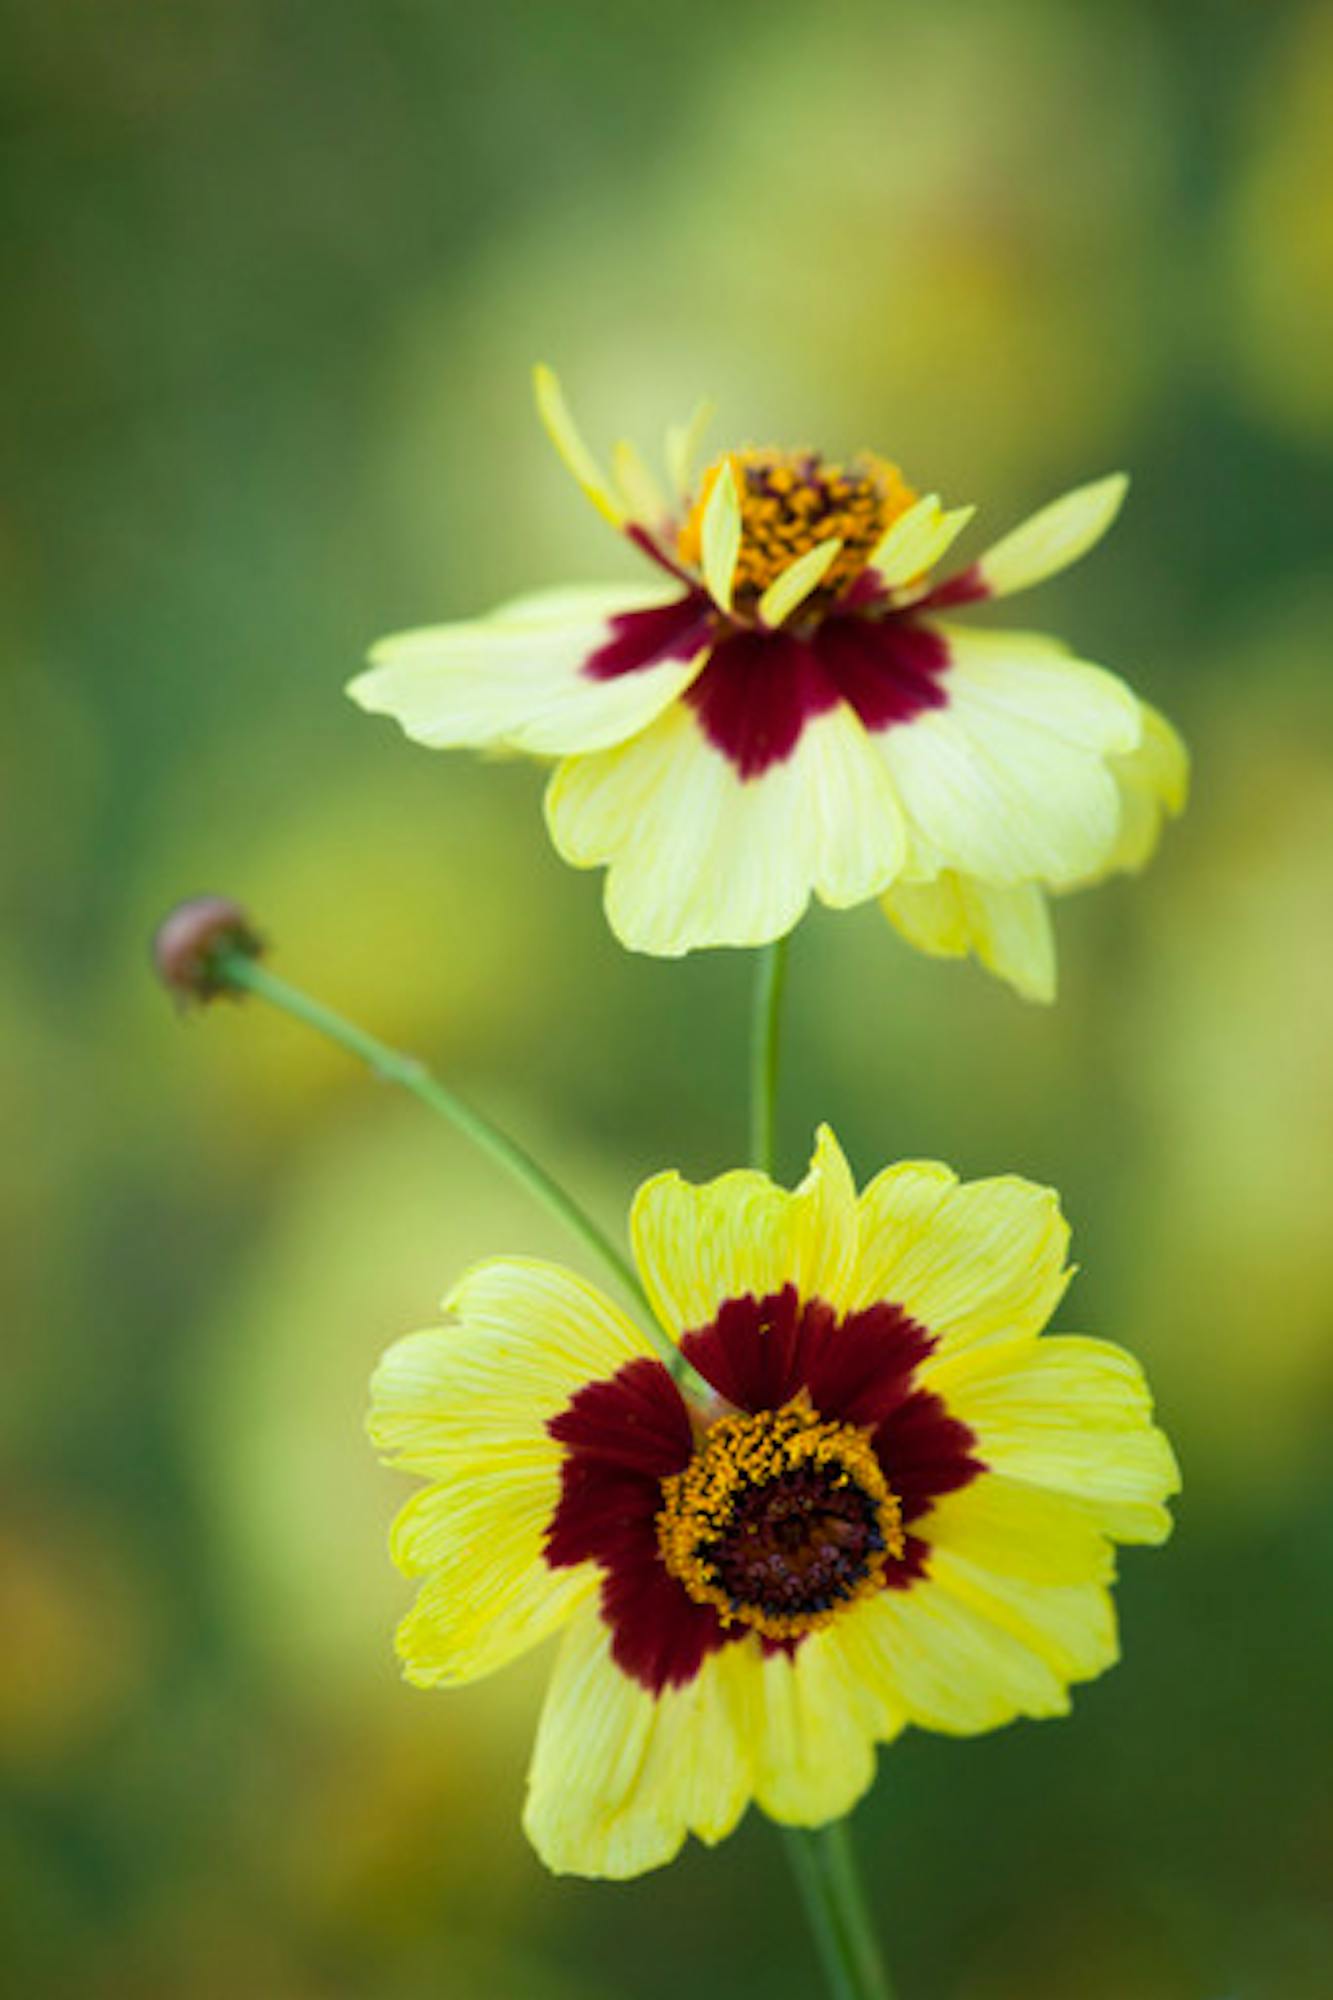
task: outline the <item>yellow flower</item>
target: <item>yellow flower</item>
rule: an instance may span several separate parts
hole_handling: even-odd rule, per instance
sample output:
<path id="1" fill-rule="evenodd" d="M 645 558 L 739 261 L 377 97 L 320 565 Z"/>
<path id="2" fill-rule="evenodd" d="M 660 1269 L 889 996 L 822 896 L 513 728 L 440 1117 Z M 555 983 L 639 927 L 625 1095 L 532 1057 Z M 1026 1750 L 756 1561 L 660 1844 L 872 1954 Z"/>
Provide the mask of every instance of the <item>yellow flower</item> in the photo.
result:
<path id="1" fill-rule="evenodd" d="M 624 442 L 605 478 L 575 429 L 553 375 L 538 370 L 538 405 L 557 448 L 591 501 L 657 568 L 656 584 L 559 589 L 513 600 L 479 621 L 410 631 L 381 641 L 348 692 L 426 745 L 503 748 L 558 759 L 545 802 L 555 847 L 574 866 L 607 866 L 607 919 L 627 947 L 671 957 L 701 946 L 762 944 L 790 931 L 814 894 L 837 909 L 875 898 L 910 941 L 935 954 L 971 952 L 1030 998 L 1052 998 L 1055 970 L 1045 893 L 1079 886 L 1147 858 L 1165 813 L 1181 809 L 1186 783 L 1185 755 L 1176 735 L 1117 678 L 1041 634 L 975 630 L 941 612 L 1024 589 L 1072 563 L 1097 541 L 1116 516 L 1128 482 L 1117 474 L 1067 493 L 942 583 L 930 576 L 975 511 L 916 495 L 891 463 L 869 455 L 839 466 L 810 451 L 732 450 L 696 481 L 692 470 L 702 419 L 668 434 L 669 497 Z"/>
<path id="2" fill-rule="evenodd" d="M 636 1326 L 586 1281 L 548 1263 L 497 1259 L 471 1271 L 446 1301 L 452 1323 L 399 1340 L 375 1375 L 371 1436 L 388 1459 L 430 1481 L 397 1517 L 394 1559 L 423 1585 L 397 1636 L 408 1679 L 423 1686 L 460 1684 L 495 1670 L 559 1629 L 563 1632 L 532 1761 L 524 1826 L 553 1870 L 625 1878 L 670 1861 L 690 1832 L 711 1845 L 729 1834 L 752 1799 L 777 1820 L 810 1826 L 844 1815 L 873 1779 L 875 1748 L 910 1724 L 961 1735 L 1068 1710 L 1068 1684 L 1097 1675 L 1116 1659 L 1112 1543 L 1164 1540 L 1177 1473 L 1136 1362 L 1117 1346 L 1084 1337 L 1039 1337 L 1066 1284 L 1067 1231 L 1052 1192 L 1012 1177 L 962 1184 L 943 1166 L 910 1162 L 884 1170 L 859 1196 L 833 1135 L 822 1129 L 807 1179 L 791 1194 L 749 1170 L 694 1187 L 668 1172 L 641 1188 L 631 1216 L 636 1259 L 655 1313 L 695 1373 L 679 1385 Z"/>

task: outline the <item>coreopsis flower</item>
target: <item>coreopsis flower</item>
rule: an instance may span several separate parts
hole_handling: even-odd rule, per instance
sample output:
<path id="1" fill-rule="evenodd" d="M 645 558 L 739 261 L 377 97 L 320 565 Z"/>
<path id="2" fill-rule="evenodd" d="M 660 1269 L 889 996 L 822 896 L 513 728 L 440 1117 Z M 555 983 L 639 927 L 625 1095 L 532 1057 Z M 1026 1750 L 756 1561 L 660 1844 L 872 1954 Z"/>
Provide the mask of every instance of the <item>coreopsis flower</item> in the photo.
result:
<path id="1" fill-rule="evenodd" d="M 623 1878 L 670 1861 L 690 1831 L 709 1844 L 729 1834 L 752 1799 L 777 1820 L 810 1826 L 844 1815 L 872 1780 L 876 1749 L 910 1724 L 961 1735 L 1068 1710 L 1070 1684 L 1098 1675 L 1116 1659 L 1112 1543 L 1162 1541 L 1177 1473 L 1135 1360 L 1114 1344 L 1041 1332 L 1066 1283 L 1067 1232 L 1053 1192 L 1011 1177 L 964 1184 L 935 1163 L 891 1166 L 857 1196 L 844 1155 L 824 1129 L 806 1180 L 791 1194 L 750 1170 L 691 1187 L 672 1172 L 648 1181 L 632 1206 L 633 1247 L 649 1301 L 684 1369 L 670 1370 L 633 1321 L 582 1278 L 542 1261 L 493 1260 L 471 1271 L 445 1302 L 451 1322 L 391 1346 L 374 1380 L 371 1436 L 388 1459 L 430 1481 L 398 1515 L 391 1542 L 398 1565 L 423 1585 L 397 1636 L 408 1679 L 424 1687 L 472 1682 L 561 1631 L 532 1764 L 524 1825 L 552 1870 Z"/>
<path id="2" fill-rule="evenodd" d="M 1099 539 L 1119 511 L 1127 480 L 1117 474 L 1068 493 L 942 582 L 932 574 L 975 511 L 915 493 L 894 465 L 869 453 L 838 465 L 809 450 L 734 449 L 694 478 L 700 421 L 668 434 L 671 491 L 662 490 L 628 443 L 616 447 L 613 478 L 604 477 L 575 429 L 553 376 L 538 370 L 538 404 L 554 443 L 592 503 L 656 568 L 656 582 L 550 590 L 508 602 L 481 620 L 405 632 L 382 641 L 348 691 L 363 708 L 395 717 L 409 736 L 432 747 L 469 745 L 558 759 L 545 799 L 556 849 L 576 867 L 607 866 L 606 911 L 615 935 L 630 948 L 671 957 L 701 946 L 765 944 L 792 929 L 813 895 L 839 909 L 876 897 L 899 930 L 927 952 L 976 955 L 1030 998 L 1053 997 L 1054 957 L 1046 897 L 1144 862 L 1165 815 L 1184 804 L 1185 753 L 1170 727 L 1119 679 L 1040 634 L 976 629 L 944 613 L 1027 588 L 1072 563 Z"/>

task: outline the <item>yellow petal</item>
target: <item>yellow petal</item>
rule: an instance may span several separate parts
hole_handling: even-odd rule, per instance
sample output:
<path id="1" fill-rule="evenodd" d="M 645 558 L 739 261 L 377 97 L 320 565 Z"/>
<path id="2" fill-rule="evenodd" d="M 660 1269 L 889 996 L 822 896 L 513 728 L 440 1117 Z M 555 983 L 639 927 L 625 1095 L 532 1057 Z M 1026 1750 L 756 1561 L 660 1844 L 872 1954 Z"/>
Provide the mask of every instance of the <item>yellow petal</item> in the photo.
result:
<path id="1" fill-rule="evenodd" d="M 937 1212 L 958 1184 L 957 1175 L 941 1163 L 925 1161 L 899 1162 L 881 1171 L 861 1192 L 857 1206 L 858 1242 L 857 1263 L 848 1299 L 849 1307 L 856 1308 L 896 1298 L 899 1272 L 905 1258 L 915 1257 L 920 1242 Z"/>
<path id="2" fill-rule="evenodd" d="M 912 1723 L 946 1733 L 968 1735 L 998 1727 L 1020 1714 L 1044 1716 L 1066 1713 L 1070 1704 L 1061 1676 L 1027 1643 L 931 1577 L 903 1592 L 888 1590 L 858 1606 L 841 1623 L 842 1643 L 850 1661 L 865 1680 L 890 1689 Z"/>
<path id="3" fill-rule="evenodd" d="M 586 496 L 612 526 L 618 528 L 623 524 L 623 514 L 613 498 L 609 483 L 578 432 L 557 378 L 549 367 L 539 364 L 533 371 L 534 390 L 539 416 L 556 451 Z"/>
<path id="4" fill-rule="evenodd" d="M 435 1482 L 404 1507 L 392 1532 L 392 1553 L 406 1573 L 426 1580 L 418 1602 L 400 1626 L 398 1642 L 409 1678 L 423 1685 L 467 1681 L 496 1668 L 552 1631 L 595 1585 L 596 1571 L 552 1572 L 542 1558 L 543 1537 L 559 1499 L 562 1452 L 546 1425 L 586 1381 L 610 1375 L 627 1360 L 651 1351 L 641 1333 L 592 1286 L 556 1266 L 502 1259 L 470 1272 L 446 1303 L 458 1324 L 408 1336 L 388 1349 L 373 1380 L 369 1434 L 388 1462 L 424 1474 Z"/>
<path id="5" fill-rule="evenodd" d="M 442 1302 L 469 1337 L 455 1381 L 494 1407 L 535 1410 L 549 1403 L 553 1410 L 582 1383 L 613 1372 L 626 1360 L 653 1352 L 643 1332 L 592 1283 L 561 1266 L 541 1260 L 509 1257 L 486 1260 L 468 1271 Z"/>
<path id="6" fill-rule="evenodd" d="M 755 1170 L 735 1170 L 701 1185 L 690 1184 L 674 1172 L 658 1175 L 638 1190 L 630 1218 L 634 1252 L 655 1312 L 673 1335 L 699 1328 L 713 1320 L 722 1301 L 750 1294 L 760 1297 L 794 1283 L 802 1299 L 822 1298 L 838 1305 L 846 1293 L 856 1257 L 856 1196 L 849 1166 L 830 1129 L 821 1126 L 810 1168 L 795 1192 L 786 1191 Z"/>
<path id="7" fill-rule="evenodd" d="M 1008 983 L 1025 999 L 1046 1004 L 1055 999 L 1056 965 L 1054 937 L 1046 894 L 1032 883 L 1002 888 L 947 869 L 932 882 L 898 882 L 881 897 L 882 910 L 908 942 L 931 956 L 962 957 L 972 953 L 990 971 Z"/>
<path id="8" fill-rule="evenodd" d="M 704 511 L 701 534 L 703 579 L 715 603 L 725 612 L 731 609 L 735 573 L 742 535 L 742 519 L 734 468 L 728 458 L 713 483 Z"/>
<path id="9" fill-rule="evenodd" d="M 987 1629 L 1001 1631 L 1036 1658 L 1061 1687 L 1061 1697 L 1049 1707 L 1030 1707 L 1025 1713 L 1064 1713 L 1069 1703 L 1064 1691 L 1069 1684 L 1094 1678 L 1116 1663 L 1120 1655 L 1114 1605 L 1107 1589 L 1095 1580 L 1056 1586 L 994 1571 L 987 1572 L 946 1550 L 931 1555 L 931 1577 L 951 1599 L 974 1613 Z"/>
<path id="10" fill-rule="evenodd" d="M 882 1174 L 865 1190 L 860 1203 L 860 1249 L 850 1302 L 858 1307 L 884 1300 L 895 1302 L 935 1336 L 938 1346 L 921 1373 L 932 1387 L 947 1374 L 947 1360 L 994 1341 L 1036 1336 L 1066 1288 L 1068 1233 L 1055 1192 L 1012 1175 L 953 1186 L 941 1185 L 942 1168 L 915 1167 Z"/>
<path id="11" fill-rule="evenodd" d="M 973 505 L 945 511 L 937 494 L 930 494 L 917 501 L 893 522 L 869 558 L 867 568 L 873 570 L 886 588 L 897 591 L 916 581 L 937 564 L 975 514 Z"/>
<path id="12" fill-rule="evenodd" d="M 1033 586 L 1077 561 L 1107 532 L 1119 511 L 1128 488 L 1128 476 L 1119 472 L 1073 490 L 1034 514 L 980 557 L 979 568 L 990 595 L 1003 596 Z"/>
<path id="13" fill-rule="evenodd" d="M 995 1473 L 986 1473 L 956 1492 L 939 1497 L 917 1531 L 931 1544 L 931 1567 L 936 1570 L 941 1551 L 981 1572 L 1016 1578 L 1033 1585 L 1067 1586 L 1110 1581 L 1113 1573 L 1112 1551 L 1106 1538 L 1080 1509 L 1070 1506 L 1065 1497 Z"/>
<path id="14" fill-rule="evenodd" d="M 1062 1684 L 1098 1678 L 1119 1660 L 1121 1649 L 1111 1594 L 1103 1584 L 1035 1584 L 1022 1576 L 980 1570 L 962 1558 L 944 1552 L 931 1558 L 931 1575 L 950 1596 L 1031 1650 Z M 1069 1704 L 1064 1699 L 1054 1713 L 1062 1715 Z"/>
<path id="15" fill-rule="evenodd" d="M 750 1776 L 743 1738 L 736 1725 L 733 1686 L 736 1647 L 710 1657 L 690 1685 L 655 1696 L 621 1672 L 610 1656 L 607 1632 L 595 1609 L 574 1617 L 562 1643 L 540 1722 L 530 1775 L 524 1827 L 542 1860 L 553 1872 L 618 1879 L 635 1876 L 672 1860 L 690 1831 L 711 1845 L 733 1830 L 750 1797 Z"/>
<path id="16" fill-rule="evenodd" d="M 779 627 L 785 620 L 818 587 L 843 546 L 840 538 L 832 537 L 817 544 L 795 560 L 779 574 L 763 593 L 759 601 L 758 614 L 762 623 L 771 628 Z"/>
<path id="17" fill-rule="evenodd" d="M 464 1478 L 422 1491 L 398 1514 L 391 1538 L 391 1554 L 405 1573 L 426 1579 L 413 1607 L 398 1625 L 395 1643 L 407 1680 L 420 1687 L 463 1685 L 487 1675 L 534 1647 L 563 1625 L 576 1608 L 597 1593 L 600 1575 L 593 1564 L 553 1572 L 543 1558 L 544 1536 L 559 1499 L 559 1467 L 491 1470 L 478 1459 Z"/>
<path id="18" fill-rule="evenodd" d="M 1161 1542 L 1172 1526 L 1164 1502 L 1179 1489 L 1179 1473 L 1168 1441 L 1152 1422 L 1151 1400 L 1138 1362 L 1114 1343 L 1064 1335 L 1026 1343 L 1001 1344 L 962 1358 L 954 1371 L 946 1370 L 948 1407 L 977 1433 L 979 1454 L 998 1474 L 1064 1495 L 1106 1533 L 1121 1541 Z"/>
<path id="19" fill-rule="evenodd" d="M 894 1735 L 905 1719 L 901 1708 L 872 1680 L 861 1680 L 843 1644 L 841 1624 L 806 1638 L 793 1658 L 781 1652 L 766 1657 L 744 1684 L 743 1723 L 753 1766 L 756 1802 L 773 1818 L 787 1824 L 818 1825 L 846 1814 L 869 1787 L 875 1775 L 875 1741 Z"/>

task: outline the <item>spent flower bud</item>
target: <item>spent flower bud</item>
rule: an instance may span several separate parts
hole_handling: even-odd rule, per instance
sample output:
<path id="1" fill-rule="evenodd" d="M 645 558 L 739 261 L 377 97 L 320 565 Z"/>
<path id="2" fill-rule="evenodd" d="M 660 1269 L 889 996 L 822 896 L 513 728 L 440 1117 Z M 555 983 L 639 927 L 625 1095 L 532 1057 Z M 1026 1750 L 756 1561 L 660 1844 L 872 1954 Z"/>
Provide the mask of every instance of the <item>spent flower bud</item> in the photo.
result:
<path id="1" fill-rule="evenodd" d="M 263 951 L 263 941 L 240 905 L 225 896 L 202 895 L 180 903 L 163 920 L 155 933 L 152 949 L 153 963 L 165 986 L 183 1003 L 205 1003 L 225 994 L 238 995 L 238 990 L 222 971 L 222 960 L 227 953 L 256 959 Z"/>

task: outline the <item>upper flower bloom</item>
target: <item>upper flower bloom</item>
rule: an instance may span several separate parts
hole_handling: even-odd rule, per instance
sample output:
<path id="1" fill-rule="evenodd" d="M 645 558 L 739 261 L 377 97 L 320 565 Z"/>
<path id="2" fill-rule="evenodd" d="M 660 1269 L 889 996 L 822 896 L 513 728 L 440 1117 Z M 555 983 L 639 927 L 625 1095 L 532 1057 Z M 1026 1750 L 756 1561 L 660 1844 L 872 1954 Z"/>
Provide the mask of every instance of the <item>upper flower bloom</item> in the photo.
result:
<path id="1" fill-rule="evenodd" d="M 429 745 L 507 748 L 560 759 L 547 791 L 547 820 L 558 851 L 575 866 L 607 865 L 606 906 L 612 929 L 629 948 L 670 956 L 708 945 L 757 946 L 789 931 L 814 894 L 836 908 L 878 897 L 899 930 L 928 952 L 971 952 L 1031 998 L 1053 997 L 1054 955 L 1045 897 L 1142 864 L 1155 844 L 1162 816 L 1183 806 L 1187 764 L 1175 732 L 1121 681 L 1041 634 L 973 630 L 940 613 L 1024 589 L 1072 563 L 1098 540 L 1116 516 L 1128 482 L 1117 474 L 1068 493 L 942 582 L 931 575 L 975 511 L 917 495 L 889 462 L 867 454 L 841 466 L 808 451 L 737 449 L 694 478 L 700 418 L 668 435 L 669 494 L 624 442 L 605 477 L 575 429 L 553 375 L 537 371 L 538 404 L 551 437 L 587 496 L 661 573 L 655 586 L 583 586 L 516 599 L 479 621 L 411 631 L 382 641 L 349 691 L 365 709 L 394 716 L 409 735 Z"/>
<path id="2" fill-rule="evenodd" d="M 677 1381 L 633 1323 L 584 1280 L 544 1262 L 494 1261 L 473 1270 L 445 1302 L 454 1323 L 398 1341 L 375 1376 L 371 1436 L 389 1459 L 432 1482 L 403 1509 L 392 1532 L 395 1560 L 424 1585 L 397 1638 L 408 1677 L 422 1686 L 468 1682 L 564 1628 L 531 1770 L 525 1828 L 550 1868 L 590 1875 L 631 1876 L 670 1860 L 690 1831 L 712 1844 L 730 1832 L 752 1798 L 777 1820 L 812 1825 L 843 1815 L 872 1781 L 875 1745 L 912 1724 L 963 1735 L 1068 1710 L 1068 1684 L 1097 1675 L 1116 1659 L 1112 1541 L 1162 1541 L 1177 1473 L 1136 1363 L 1119 1347 L 1084 1337 L 1038 1337 L 1065 1286 L 1067 1234 L 1053 1193 L 1013 1177 L 962 1185 L 941 1165 L 889 1167 L 857 1197 L 844 1156 L 825 1129 L 805 1182 L 792 1194 L 747 1170 L 696 1188 L 667 1173 L 641 1188 L 631 1218 L 636 1259 L 655 1313 L 694 1373 Z"/>

